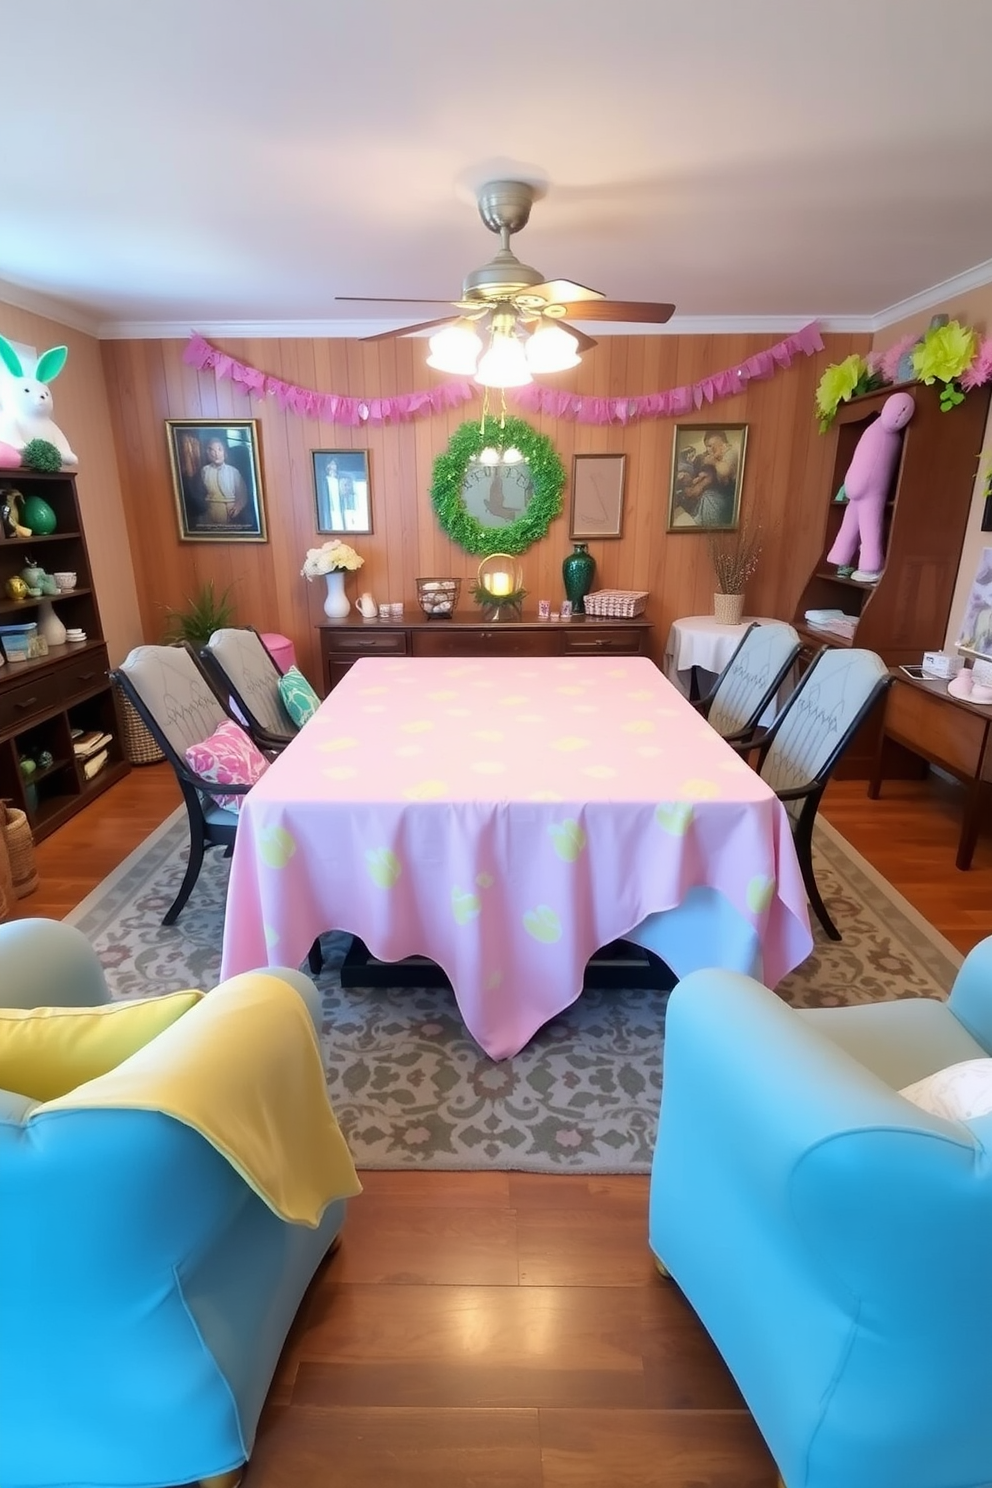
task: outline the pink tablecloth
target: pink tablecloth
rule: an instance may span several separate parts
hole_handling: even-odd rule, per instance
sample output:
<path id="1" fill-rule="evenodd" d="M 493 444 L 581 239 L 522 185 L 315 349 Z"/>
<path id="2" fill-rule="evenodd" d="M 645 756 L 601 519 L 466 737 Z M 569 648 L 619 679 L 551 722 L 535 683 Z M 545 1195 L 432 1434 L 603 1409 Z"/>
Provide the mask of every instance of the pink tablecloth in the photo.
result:
<path id="1" fill-rule="evenodd" d="M 361 659 L 245 799 L 230 877 L 222 976 L 265 965 L 299 965 L 316 935 L 333 928 L 357 934 L 381 960 L 426 954 L 449 974 L 467 1029 L 493 1058 L 508 1057 L 580 994 L 586 962 L 593 952 L 703 885 L 717 890 L 758 933 L 770 986 L 805 958 L 812 947 L 804 889 L 785 811 L 768 787 L 731 751 L 646 658 Z"/>

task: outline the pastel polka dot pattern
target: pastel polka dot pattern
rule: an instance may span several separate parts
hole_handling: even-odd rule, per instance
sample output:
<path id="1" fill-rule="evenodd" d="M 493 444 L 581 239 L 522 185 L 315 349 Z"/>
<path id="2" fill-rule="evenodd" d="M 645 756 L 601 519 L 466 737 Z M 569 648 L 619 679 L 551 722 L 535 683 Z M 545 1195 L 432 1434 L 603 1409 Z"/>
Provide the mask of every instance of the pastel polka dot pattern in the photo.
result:
<path id="1" fill-rule="evenodd" d="M 267 964 L 300 964 L 317 934 L 335 927 L 355 934 L 386 962 L 424 953 L 444 967 L 469 1034 L 493 1060 L 513 1054 L 579 994 L 587 961 L 598 945 L 629 934 L 645 916 L 667 925 L 669 909 L 696 884 L 717 891 L 742 923 L 741 935 L 725 941 L 759 945 L 765 980 L 779 981 L 811 948 L 806 897 L 784 808 L 647 658 L 565 657 L 450 659 L 419 656 L 363 657 L 350 666 L 313 718 L 246 796 L 233 860 L 222 969 L 225 976 Z M 574 625 L 568 639 L 589 636 Z"/>

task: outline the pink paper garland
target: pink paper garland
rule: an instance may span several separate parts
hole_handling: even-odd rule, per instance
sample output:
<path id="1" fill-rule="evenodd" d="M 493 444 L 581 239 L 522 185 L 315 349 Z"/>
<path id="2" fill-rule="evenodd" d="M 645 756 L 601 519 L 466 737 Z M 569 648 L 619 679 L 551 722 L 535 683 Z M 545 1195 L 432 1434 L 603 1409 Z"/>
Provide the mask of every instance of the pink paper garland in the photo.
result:
<path id="1" fill-rule="evenodd" d="M 520 409 L 590 425 L 625 424 L 641 418 L 679 417 L 745 390 L 750 382 L 768 379 L 789 366 L 798 355 L 812 356 L 825 347 L 815 320 L 768 349 L 756 353 L 735 366 L 683 386 L 639 396 L 612 398 L 590 397 L 533 384 L 508 391 L 508 397 Z M 218 381 L 229 377 L 245 395 L 274 396 L 281 408 L 302 416 L 347 426 L 408 421 L 414 417 L 448 411 L 476 397 L 480 390 L 467 380 L 448 381 L 432 389 L 383 397 L 359 397 L 321 393 L 292 384 L 242 363 L 211 346 L 201 335 L 193 334 L 184 351 L 183 361 L 199 370 L 213 370 Z"/>

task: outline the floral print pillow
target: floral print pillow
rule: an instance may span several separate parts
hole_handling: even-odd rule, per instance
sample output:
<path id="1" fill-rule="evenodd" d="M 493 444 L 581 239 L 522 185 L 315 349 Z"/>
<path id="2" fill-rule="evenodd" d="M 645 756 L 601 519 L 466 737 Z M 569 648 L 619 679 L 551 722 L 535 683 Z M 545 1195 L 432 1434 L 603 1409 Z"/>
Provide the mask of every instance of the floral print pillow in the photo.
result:
<path id="1" fill-rule="evenodd" d="M 202 779 L 219 784 L 235 784 L 254 785 L 268 767 L 268 763 L 247 734 L 234 721 L 225 721 L 205 740 L 188 748 L 185 752 L 185 757 L 192 770 Z M 217 805 L 235 812 L 239 812 L 244 795 L 217 794 L 213 797 Z"/>

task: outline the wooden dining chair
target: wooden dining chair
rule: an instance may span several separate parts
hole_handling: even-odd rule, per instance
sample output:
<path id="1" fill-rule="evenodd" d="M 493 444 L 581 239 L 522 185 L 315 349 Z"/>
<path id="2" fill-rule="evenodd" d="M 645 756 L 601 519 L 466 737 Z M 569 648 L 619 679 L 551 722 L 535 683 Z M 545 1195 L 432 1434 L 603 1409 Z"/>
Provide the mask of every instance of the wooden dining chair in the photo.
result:
<path id="1" fill-rule="evenodd" d="M 202 666 L 222 701 L 230 699 L 256 744 L 264 753 L 279 752 L 295 737 L 298 731 L 283 702 L 279 686 L 282 673 L 253 626 L 216 629 L 198 654 Z"/>
<path id="2" fill-rule="evenodd" d="M 842 938 L 828 912 L 816 884 L 812 856 L 812 833 L 817 810 L 829 779 L 857 731 L 884 694 L 892 680 L 885 663 L 873 651 L 824 646 L 813 661 L 769 729 L 758 737 L 735 745 L 739 752 L 749 755 L 759 774 L 785 805 L 791 823 L 796 850 L 809 900 L 826 934 L 834 941 Z"/>
<path id="3" fill-rule="evenodd" d="M 733 742 L 750 737 L 768 707 L 776 697 L 799 653 L 801 644 L 797 631 L 786 622 L 753 623 L 748 627 L 727 664 L 716 680 L 710 692 L 694 705 L 722 737 Z"/>

